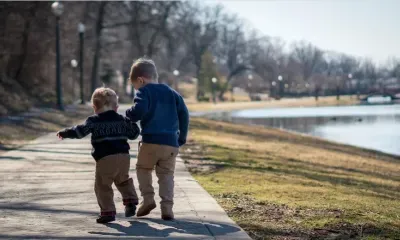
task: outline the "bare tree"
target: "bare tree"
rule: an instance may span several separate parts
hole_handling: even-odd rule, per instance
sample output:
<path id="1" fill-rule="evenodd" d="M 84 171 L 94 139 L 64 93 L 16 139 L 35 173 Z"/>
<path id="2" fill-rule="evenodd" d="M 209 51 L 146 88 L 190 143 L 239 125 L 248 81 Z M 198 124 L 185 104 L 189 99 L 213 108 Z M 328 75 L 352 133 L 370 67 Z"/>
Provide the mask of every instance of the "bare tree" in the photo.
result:
<path id="1" fill-rule="evenodd" d="M 346 84 L 348 91 L 346 92 L 351 93 L 352 91 L 352 76 L 358 69 L 360 65 L 359 61 L 354 57 L 350 56 L 346 54 L 341 54 L 339 60 L 339 69 L 340 67 L 342 73 L 341 78 L 343 79 Z"/>
<path id="2" fill-rule="evenodd" d="M 93 58 L 93 63 L 91 77 L 91 92 L 95 92 L 94 91 L 97 86 L 98 76 L 98 68 L 101 55 L 101 43 L 102 31 L 104 27 L 104 22 L 105 10 L 108 3 L 109 2 L 103 1 L 99 3 L 97 17 L 96 21 L 95 36 L 95 46 Z"/>
<path id="3" fill-rule="evenodd" d="M 227 80 L 223 84 L 219 83 L 219 98 L 222 99 L 229 86 L 240 86 L 233 79 L 241 79 L 240 84 L 250 91 L 264 91 L 268 89 L 277 96 L 283 96 L 285 92 L 295 94 L 305 94 L 313 83 L 316 99 L 323 88 L 325 94 L 335 93 L 339 98 L 342 93 L 352 93 L 354 87 L 350 81 L 349 74 L 357 81 L 357 93 L 374 91 L 378 82 L 382 85 L 383 79 L 400 78 L 400 60 L 392 59 L 385 69 L 379 68 L 369 58 L 361 61 L 350 55 L 338 53 L 324 55 L 322 51 L 308 42 L 296 42 L 289 53 L 284 52 L 284 42 L 278 38 L 269 37 L 246 29 L 251 29 L 238 17 L 224 12 L 221 6 L 207 6 L 198 2 L 189 1 L 129 2 L 104 2 L 63 2 L 67 10 L 61 17 L 60 25 L 61 35 L 61 57 L 63 82 L 73 83 L 77 81 L 76 73 L 69 62 L 77 57 L 79 50 L 77 24 L 82 21 L 86 27 L 84 57 L 84 72 L 91 72 L 84 77 L 84 87 L 91 92 L 98 84 L 100 77 L 113 75 L 118 69 L 127 77 L 132 60 L 137 57 L 146 56 L 153 58 L 156 62 L 163 82 L 179 84 L 171 73 L 176 69 L 181 73 L 180 79 L 187 80 L 189 76 L 198 77 L 202 67 L 205 54 L 217 68 L 213 74 Z M 23 109 L 33 104 L 50 103 L 54 101 L 55 49 L 55 23 L 49 2 L 33 2 L 29 3 L 11 2 L 0 2 L 0 50 L 0 91 L 8 93 L 0 97 L 0 113 L 13 109 Z M 74 100 L 75 84 L 63 84 L 63 91 L 67 102 Z M 197 95 L 199 97 L 211 89 L 199 87 Z M 24 108 L 11 106 L 19 97 Z M 283 78 L 284 82 L 277 82 L 280 74 Z M 208 74 L 202 81 L 210 81 Z M 126 81 L 118 86 L 126 87 Z M 18 96 L 11 96 L 13 92 L 18 92 Z M 246 76 L 253 73 L 254 79 Z M 198 86 L 208 86 L 200 82 Z"/>
<path id="4" fill-rule="evenodd" d="M 195 77 L 199 76 L 200 71 L 202 62 L 202 57 L 216 40 L 218 36 L 218 25 L 220 21 L 222 6 L 208 7 L 201 7 L 196 3 L 192 3 L 187 6 L 188 11 L 193 12 L 193 18 L 189 19 L 186 23 L 188 27 L 188 32 L 182 37 L 184 37 L 195 66 L 196 66 L 196 70 Z M 197 98 L 201 98 L 204 93 L 203 89 L 197 88 Z"/>
<path id="5" fill-rule="evenodd" d="M 390 76 L 396 78 L 399 83 L 400 79 L 400 59 L 398 58 L 390 58 L 386 64 L 388 68 Z"/>
<path id="6" fill-rule="evenodd" d="M 341 55 L 335 52 L 326 52 L 324 55 L 324 59 L 322 59 L 320 64 L 319 65 L 319 69 L 322 74 L 326 77 L 325 81 L 325 85 L 328 89 L 331 88 L 335 89 L 336 96 L 337 100 L 339 100 L 343 90 L 344 81 L 344 77 L 343 76 L 345 71 L 341 68 Z"/>
<path id="7" fill-rule="evenodd" d="M 370 59 L 365 59 L 363 63 L 362 62 L 362 67 L 361 71 L 363 72 L 363 75 L 368 82 L 369 87 L 368 91 L 373 91 L 377 81 L 378 75 L 377 67 L 376 66 L 374 62 Z"/>
<path id="8" fill-rule="evenodd" d="M 265 37 L 261 37 L 261 38 L 254 34 L 248 41 L 249 46 L 248 49 L 248 54 L 247 58 L 254 72 L 255 72 L 262 77 L 266 84 L 270 85 L 270 94 L 278 96 L 280 91 L 277 90 L 277 88 L 282 87 L 276 84 L 279 75 L 283 73 L 285 66 L 284 56 L 283 51 L 284 43 L 281 39 L 277 38 Z M 272 83 L 275 82 L 275 85 Z"/>
<path id="9" fill-rule="evenodd" d="M 308 83 L 310 79 L 315 72 L 322 59 L 323 53 L 320 49 L 314 46 L 310 43 L 308 43 L 301 41 L 303 42 L 298 42 L 293 44 L 292 51 L 292 55 L 301 65 L 302 69 L 302 73 L 304 81 Z M 319 92 L 321 88 L 321 82 L 315 82 L 315 97 L 318 101 Z"/>
<path id="10" fill-rule="evenodd" d="M 221 21 L 219 29 L 220 35 L 219 33 L 217 44 L 215 44 L 214 50 L 216 57 L 216 62 L 223 65 L 227 67 L 227 78 L 219 94 L 219 99 L 223 101 L 223 97 L 229 86 L 233 78 L 247 70 L 251 70 L 251 67 L 245 58 L 246 44 L 245 34 L 243 30 L 243 23 L 237 16 L 233 15 L 224 15 Z"/>
<path id="11" fill-rule="evenodd" d="M 170 18 L 173 11 L 179 4 L 179 2 L 163 2 L 153 2 L 149 3 L 145 2 L 130 2 L 130 13 L 131 19 L 128 26 L 130 30 L 129 40 L 132 41 L 132 46 L 135 47 L 138 55 L 152 57 L 159 51 L 159 44 L 164 32 L 167 27 L 169 17 Z"/>
<path id="12" fill-rule="evenodd" d="M 125 63 L 122 65 L 125 80 L 127 76 L 132 59 L 144 56 L 156 58 L 158 56 L 154 56 L 160 52 L 162 40 L 168 32 L 168 26 L 171 17 L 180 4 L 179 2 L 144 2 L 136 1 L 134 2 L 125 2 L 125 8 L 128 12 L 122 13 L 122 20 L 106 25 L 107 28 L 112 28 L 127 27 L 127 39 L 130 44 L 130 49 L 126 55 Z M 126 80 L 123 84 L 126 85 Z M 131 92 L 133 93 L 133 88 Z"/>

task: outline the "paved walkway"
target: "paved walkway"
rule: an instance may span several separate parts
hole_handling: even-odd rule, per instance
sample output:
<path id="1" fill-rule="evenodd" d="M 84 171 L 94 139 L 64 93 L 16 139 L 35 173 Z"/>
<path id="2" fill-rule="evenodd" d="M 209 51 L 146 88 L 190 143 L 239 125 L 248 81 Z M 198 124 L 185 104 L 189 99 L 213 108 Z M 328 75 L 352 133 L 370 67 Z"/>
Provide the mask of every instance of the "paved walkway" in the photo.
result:
<path id="1" fill-rule="evenodd" d="M 98 213 L 98 208 L 93 189 L 95 163 L 90 154 L 90 139 L 58 141 L 54 133 L 37 139 L 18 150 L 10 151 L 0 156 L 0 239 L 7 239 L 11 238 L 22 239 L 42 238 L 47 239 L 92 239 L 105 238 L 156 239 L 160 238 L 177 239 L 187 238 L 196 239 L 250 239 L 247 234 L 236 225 L 216 202 L 190 175 L 183 164 L 182 159 L 178 159 L 176 171 L 175 205 L 174 209 L 176 220 L 171 222 L 161 220 L 159 208 L 155 209 L 147 218 L 124 218 L 121 195 L 115 190 L 115 200 L 117 207 L 117 221 L 106 225 L 94 223 Z M 137 181 L 134 169 L 137 153 L 137 142 L 133 141 L 131 145 L 131 173 L 137 189 Z"/>

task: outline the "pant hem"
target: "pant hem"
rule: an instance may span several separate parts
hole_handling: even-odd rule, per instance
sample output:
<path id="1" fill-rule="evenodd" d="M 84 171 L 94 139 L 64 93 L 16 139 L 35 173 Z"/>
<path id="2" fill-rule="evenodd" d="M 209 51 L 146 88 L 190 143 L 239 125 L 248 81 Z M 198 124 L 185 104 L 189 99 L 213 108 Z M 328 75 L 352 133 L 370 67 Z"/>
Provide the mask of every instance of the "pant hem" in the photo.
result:
<path id="1" fill-rule="evenodd" d="M 103 211 L 99 214 L 102 216 L 115 216 L 116 215 L 116 211 Z"/>
<path id="2" fill-rule="evenodd" d="M 138 205 L 138 200 L 136 199 L 123 199 L 123 205 L 131 204 Z"/>

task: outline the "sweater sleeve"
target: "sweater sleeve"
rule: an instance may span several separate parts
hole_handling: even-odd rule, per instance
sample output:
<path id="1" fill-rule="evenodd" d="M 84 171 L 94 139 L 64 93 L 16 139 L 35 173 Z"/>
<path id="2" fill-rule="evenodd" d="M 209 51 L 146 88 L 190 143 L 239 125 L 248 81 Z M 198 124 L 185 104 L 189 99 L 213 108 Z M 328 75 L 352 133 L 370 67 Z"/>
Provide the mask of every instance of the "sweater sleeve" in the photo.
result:
<path id="1" fill-rule="evenodd" d="M 59 134 L 62 138 L 66 138 L 79 139 L 86 137 L 87 135 L 91 133 L 90 121 L 89 117 L 85 122 L 84 124 L 77 125 L 71 128 L 67 128 L 63 130 L 60 131 Z"/>
<path id="2" fill-rule="evenodd" d="M 136 95 L 134 99 L 134 104 L 131 108 L 126 111 L 126 115 L 131 121 L 136 122 L 142 120 L 143 116 L 148 112 L 149 106 L 149 97 L 147 91 L 144 89 L 137 91 Z"/>
<path id="3" fill-rule="evenodd" d="M 179 136 L 178 140 L 179 146 L 185 145 L 188 132 L 189 120 L 189 113 L 185 103 L 182 97 L 177 92 L 176 95 L 176 100 L 178 116 L 179 124 Z"/>
<path id="4" fill-rule="evenodd" d="M 140 133 L 140 130 L 137 124 L 129 119 L 130 118 L 125 118 L 126 126 L 127 126 L 126 131 L 127 129 L 127 135 L 128 139 L 133 140 L 137 139 Z"/>

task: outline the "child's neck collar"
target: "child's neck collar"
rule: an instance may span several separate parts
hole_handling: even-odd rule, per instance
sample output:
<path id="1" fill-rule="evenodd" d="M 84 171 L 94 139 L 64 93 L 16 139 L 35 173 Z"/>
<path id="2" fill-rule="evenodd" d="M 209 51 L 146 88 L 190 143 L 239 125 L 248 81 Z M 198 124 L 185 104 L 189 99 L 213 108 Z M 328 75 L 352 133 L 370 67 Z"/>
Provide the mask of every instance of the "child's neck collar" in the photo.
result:
<path id="1" fill-rule="evenodd" d="M 107 106 L 103 107 L 104 108 L 100 109 L 94 113 L 99 114 L 104 113 L 110 111 L 116 111 L 111 107 L 105 107 Z"/>

